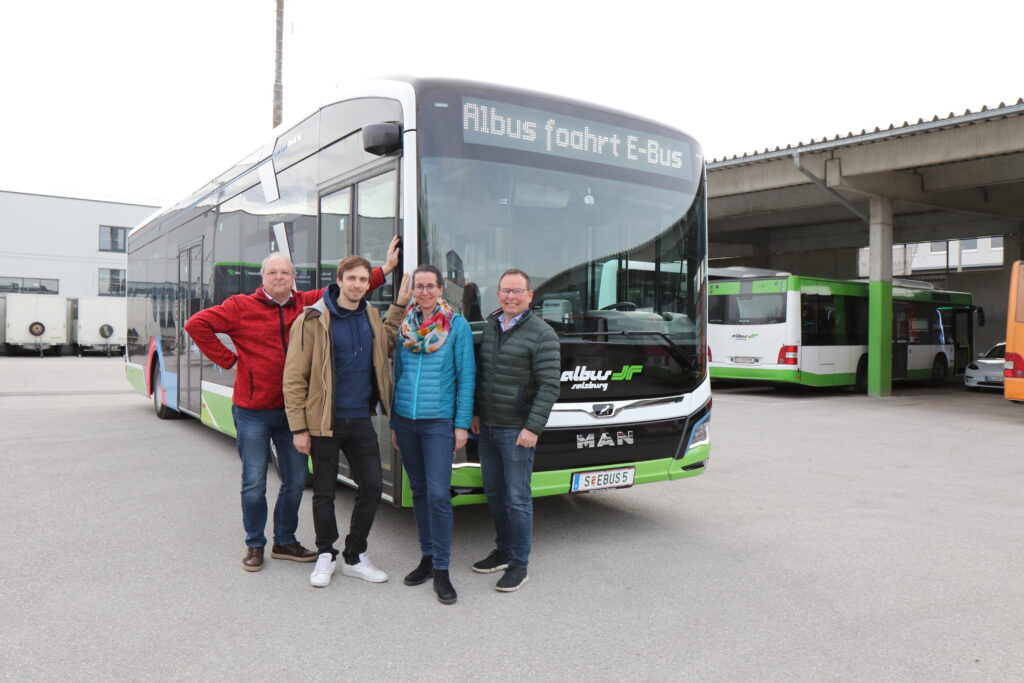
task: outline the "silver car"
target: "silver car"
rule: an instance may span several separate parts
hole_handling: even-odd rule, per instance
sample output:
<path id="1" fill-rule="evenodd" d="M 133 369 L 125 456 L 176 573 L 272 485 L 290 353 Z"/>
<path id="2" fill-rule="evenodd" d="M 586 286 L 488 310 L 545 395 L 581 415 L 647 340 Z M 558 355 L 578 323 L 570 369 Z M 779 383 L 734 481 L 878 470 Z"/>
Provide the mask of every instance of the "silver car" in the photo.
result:
<path id="1" fill-rule="evenodd" d="M 979 355 L 978 359 L 968 364 L 964 374 L 965 387 L 974 390 L 985 388 L 989 388 L 1002 390 L 1004 379 L 1003 375 L 1005 348 L 1005 341 L 995 345 L 985 353 Z"/>

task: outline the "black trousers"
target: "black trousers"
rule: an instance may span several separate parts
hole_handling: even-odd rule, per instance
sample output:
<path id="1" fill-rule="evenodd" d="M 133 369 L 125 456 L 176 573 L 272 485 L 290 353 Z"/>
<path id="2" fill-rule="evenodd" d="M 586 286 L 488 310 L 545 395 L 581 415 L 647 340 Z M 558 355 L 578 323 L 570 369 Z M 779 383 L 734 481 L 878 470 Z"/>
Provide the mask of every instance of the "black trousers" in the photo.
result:
<path id="1" fill-rule="evenodd" d="M 313 471 L 313 518 L 318 554 L 329 553 L 336 557 L 338 552 L 334 545 L 339 536 L 334 505 L 340 452 L 343 452 L 349 464 L 351 478 L 359 485 L 343 554 L 347 564 L 357 564 L 361 553 L 366 551 L 368 537 L 382 493 L 382 470 L 377 436 L 369 418 L 351 419 L 336 419 L 332 437 L 312 437 L 311 451 Z"/>

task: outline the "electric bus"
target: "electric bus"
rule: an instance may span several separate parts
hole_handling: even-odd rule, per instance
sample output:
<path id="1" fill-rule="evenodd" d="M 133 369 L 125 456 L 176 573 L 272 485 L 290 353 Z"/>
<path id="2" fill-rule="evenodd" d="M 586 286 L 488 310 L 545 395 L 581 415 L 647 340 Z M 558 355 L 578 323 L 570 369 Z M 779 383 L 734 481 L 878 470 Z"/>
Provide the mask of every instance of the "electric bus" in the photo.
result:
<path id="1" fill-rule="evenodd" d="M 710 377 L 823 387 L 852 386 L 862 392 L 867 390 L 867 368 L 869 283 L 862 281 L 847 281 L 799 276 L 783 272 L 735 277 L 718 277 L 729 269 L 714 269 L 709 288 L 709 343 Z M 973 355 L 973 322 L 975 309 L 969 293 L 935 290 L 929 283 L 907 280 L 894 280 L 892 294 L 892 379 L 925 380 L 941 385 L 953 372 L 961 374 Z"/>
<path id="2" fill-rule="evenodd" d="M 125 373 L 138 392 L 151 398 L 158 417 L 189 415 L 226 434 L 235 435 L 230 409 L 234 376 L 205 359 L 182 326 L 192 314 L 238 293 L 252 293 L 259 284 L 259 264 L 270 251 L 288 254 L 297 268 L 297 289 L 318 289 L 334 281 L 338 260 L 357 253 L 382 266 L 391 237 L 401 237 L 403 265 L 367 298 L 383 310 L 396 298 L 394 277 L 429 262 L 445 274 L 444 298 L 469 321 L 478 342 L 488 313 L 498 309 L 497 284 L 506 268 L 523 268 L 533 279 L 535 310 L 559 335 L 562 361 L 561 393 L 537 446 L 532 484 L 534 496 L 579 493 L 696 476 L 704 472 L 710 453 L 710 384 L 706 364 L 707 242 L 705 163 L 698 142 L 680 131 L 643 118 L 563 98 L 506 87 L 440 79 L 392 79 L 341 88 L 300 121 L 275 129 L 261 148 L 174 205 L 157 212 L 130 232 L 128 243 L 129 326 Z M 451 488 L 454 504 L 485 502 L 474 440 L 453 456 Z M 387 417 L 375 417 L 385 479 L 384 498 L 398 506 L 412 505 L 399 454 L 392 448 Z M 353 486 L 343 459 L 338 480 Z"/>

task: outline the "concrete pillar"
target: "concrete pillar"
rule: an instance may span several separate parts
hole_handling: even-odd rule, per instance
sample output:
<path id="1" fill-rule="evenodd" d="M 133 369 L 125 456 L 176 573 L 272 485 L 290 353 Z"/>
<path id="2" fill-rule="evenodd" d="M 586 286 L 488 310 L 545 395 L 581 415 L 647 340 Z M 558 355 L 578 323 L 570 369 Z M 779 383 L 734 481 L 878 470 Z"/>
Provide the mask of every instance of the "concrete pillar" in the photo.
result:
<path id="1" fill-rule="evenodd" d="M 891 199 L 876 196 L 870 199 L 870 213 L 869 236 L 870 258 L 868 354 L 868 394 L 875 396 L 887 396 L 892 394 L 892 275 L 893 211 Z"/>
<path id="2" fill-rule="evenodd" d="M 763 230 L 757 232 L 755 237 L 752 240 L 754 267 L 771 268 L 775 267 L 771 262 L 771 257 L 769 249 L 769 230 Z"/>

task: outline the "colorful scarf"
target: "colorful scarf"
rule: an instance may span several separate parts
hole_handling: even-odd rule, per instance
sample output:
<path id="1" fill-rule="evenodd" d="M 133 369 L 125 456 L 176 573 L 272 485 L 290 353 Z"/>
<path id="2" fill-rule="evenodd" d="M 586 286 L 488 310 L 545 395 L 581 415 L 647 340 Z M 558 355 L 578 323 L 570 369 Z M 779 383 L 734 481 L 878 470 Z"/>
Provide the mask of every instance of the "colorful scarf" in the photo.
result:
<path id="1" fill-rule="evenodd" d="M 431 353 L 442 347 L 445 342 L 451 327 L 451 321 L 454 313 L 448 304 L 444 300 L 440 300 L 433 314 L 426 321 L 419 322 L 420 314 L 418 305 L 414 302 L 410 304 L 405 313 L 400 330 L 404 346 L 412 352 L 417 353 Z"/>

